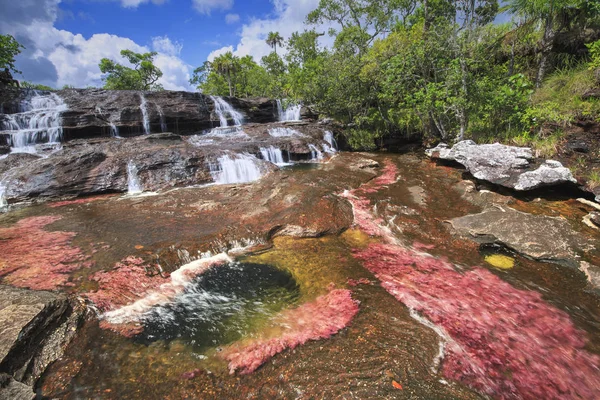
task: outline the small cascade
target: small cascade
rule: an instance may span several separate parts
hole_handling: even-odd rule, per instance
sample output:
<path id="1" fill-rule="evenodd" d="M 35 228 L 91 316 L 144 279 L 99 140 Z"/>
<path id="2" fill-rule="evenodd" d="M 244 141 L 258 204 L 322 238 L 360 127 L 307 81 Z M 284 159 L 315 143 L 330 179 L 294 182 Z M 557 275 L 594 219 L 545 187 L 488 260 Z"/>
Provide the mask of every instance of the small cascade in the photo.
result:
<path id="1" fill-rule="evenodd" d="M 288 128 L 278 127 L 277 128 L 273 128 L 268 130 L 269 135 L 273 137 L 285 137 L 300 136 L 304 136 L 303 134 L 296 130 Z"/>
<path id="2" fill-rule="evenodd" d="M 246 154 L 241 155 L 236 155 L 233 159 L 230 155 L 226 155 L 219 157 L 216 163 L 209 163 L 209 169 L 215 183 L 220 184 L 225 184 L 246 183 L 255 181 L 261 178 L 261 172 L 257 163 L 256 157 Z"/>
<path id="3" fill-rule="evenodd" d="M 61 98 L 54 93 L 44 93 L 36 91 L 32 91 L 32 97 L 22 102 L 21 107 L 21 112 L 16 114 L 7 114 L 1 125 L 1 130 L 6 131 L 10 134 L 10 144 L 12 148 L 12 152 L 31 153 L 36 153 L 35 144 L 41 143 L 60 144 L 62 138 L 61 113 L 67 110 L 67 106 Z"/>
<path id="4" fill-rule="evenodd" d="M 220 97 L 210 96 L 214 103 L 214 110 L 220 120 L 220 124 L 221 128 L 229 127 L 228 120 L 231 119 L 234 121 L 234 126 L 241 126 L 243 123 L 243 115 L 237 111 L 228 103 Z"/>
<path id="5" fill-rule="evenodd" d="M 308 146 L 311 152 L 311 160 L 319 162 L 323 160 L 323 154 L 316 146 L 312 144 L 308 144 Z"/>
<path id="6" fill-rule="evenodd" d="M 1 181 L 0 184 L 0 209 L 3 209 L 7 207 L 8 205 L 8 201 L 7 203 L 6 196 L 7 184 L 3 181 Z"/>
<path id="7" fill-rule="evenodd" d="M 117 126 L 114 123 L 110 122 L 109 123 L 112 137 L 118 138 L 122 138 L 121 137 L 119 134 L 119 130 Z"/>
<path id="8" fill-rule="evenodd" d="M 128 194 L 133 195 L 138 194 L 143 192 L 143 188 L 139 180 L 137 166 L 132 162 L 134 161 L 129 161 L 127 166 L 128 180 Z"/>
<path id="9" fill-rule="evenodd" d="M 284 161 L 283 153 L 281 149 L 271 146 L 267 148 L 260 148 L 261 156 L 262 154 L 263 159 L 272 163 L 279 166 L 284 166 L 289 164 Z"/>
<path id="10" fill-rule="evenodd" d="M 157 104 L 156 107 L 159 114 L 161 127 L 161 132 L 164 133 L 168 131 L 168 128 L 164 114 L 164 113 L 161 107 Z"/>
<path id="11" fill-rule="evenodd" d="M 293 105 L 289 105 L 285 109 L 281 100 L 277 100 L 278 113 L 279 117 L 279 121 L 283 122 L 290 121 L 301 121 L 301 110 L 302 106 L 299 104 Z"/>
<path id="12" fill-rule="evenodd" d="M 333 150 L 337 151 L 338 149 L 337 141 L 336 141 L 332 132 L 330 131 L 325 131 L 324 139 L 329 145 Z"/>
<path id="13" fill-rule="evenodd" d="M 149 134 L 151 133 L 151 129 L 148 110 L 147 101 L 143 93 L 140 93 L 140 98 L 141 102 L 140 104 L 140 108 L 143 118 L 143 124 L 144 132 L 145 134 Z"/>

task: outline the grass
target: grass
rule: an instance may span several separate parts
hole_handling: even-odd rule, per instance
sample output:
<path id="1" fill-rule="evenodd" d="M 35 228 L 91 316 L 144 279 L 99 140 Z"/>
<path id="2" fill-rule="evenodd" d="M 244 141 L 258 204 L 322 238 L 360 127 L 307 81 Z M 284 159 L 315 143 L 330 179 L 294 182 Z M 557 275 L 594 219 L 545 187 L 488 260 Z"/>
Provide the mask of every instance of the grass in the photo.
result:
<path id="1" fill-rule="evenodd" d="M 593 189 L 600 187 L 600 169 L 595 169 L 590 172 L 588 176 L 587 183 L 590 188 Z"/>

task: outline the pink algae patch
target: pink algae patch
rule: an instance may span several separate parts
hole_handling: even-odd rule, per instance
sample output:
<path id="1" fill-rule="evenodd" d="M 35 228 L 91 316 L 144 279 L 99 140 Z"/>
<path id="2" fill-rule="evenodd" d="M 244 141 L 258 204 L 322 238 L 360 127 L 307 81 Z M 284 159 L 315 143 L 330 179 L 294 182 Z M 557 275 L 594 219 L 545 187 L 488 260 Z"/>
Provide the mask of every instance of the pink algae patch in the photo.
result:
<path id="1" fill-rule="evenodd" d="M 87 258 L 79 248 L 71 245 L 71 241 L 77 234 L 70 232 L 50 232 L 43 229 L 47 226 L 61 218 L 57 216 L 43 216 L 23 219 L 12 226 L 7 228 L 0 228 L 0 277 L 5 284 L 36 290 L 54 290 L 61 286 L 69 285 L 70 273 L 83 267 L 89 267 L 90 263 L 86 262 Z"/>
<path id="2" fill-rule="evenodd" d="M 351 291 L 342 289 L 335 289 L 311 302 L 303 304 L 297 308 L 284 311 L 275 318 L 274 322 L 282 327 L 283 331 L 277 337 L 262 338 L 228 347 L 220 354 L 229 364 L 230 373 L 238 372 L 242 374 L 248 374 L 253 372 L 269 359 L 288 348 L 292 349 L 309 341 L 329 338 L 347 326 L 359 310 L 358 303 L 351 296 Z"/>
<path id="3" fill-rule="evenodd" d="M 143 259 L 130 256 L 117 263 L 111 270 L 98 272 L 90 277 L 91 280 L 98 282 L 99 289 L 96 292 L 86 293 L 87 297 L 94 302 L 97 307 L 102 311 L 108 311 L 133 302 L 142 297 L 149 291 L 157 288 L 166 281 L 159 275 L 152 276 L 147 272 L 152 269 L 147 265 Z"/>
<path id="4" fill-rule="evenodd" d="M 600 358 L 584 349 L 586 343 L 585 332 L 576 329 L 566 313 L 547 304 L 537 292 L 516 289 L 484 268 L 474 268 L 468 271 L 459 271 L 450 263 L 402 246 L 391 234 L 380 228 L 383 244 L 370 244 L 366 249 L 354 251 L 354 256 L 381 281 L 382 286 L 398 300 L 427 318 L 439 328 L 445 342 L 445 359 L 441 370 L 446 378 L 460 381 L 485 394 L 502 399 L 555 399 L 600 398 Z M 361 217 L 355 223 L 367 232 L 376 232 L 374 215 L 368 219 L 370 201 L 356 196 L 359 189 L 348 198 Z"/>

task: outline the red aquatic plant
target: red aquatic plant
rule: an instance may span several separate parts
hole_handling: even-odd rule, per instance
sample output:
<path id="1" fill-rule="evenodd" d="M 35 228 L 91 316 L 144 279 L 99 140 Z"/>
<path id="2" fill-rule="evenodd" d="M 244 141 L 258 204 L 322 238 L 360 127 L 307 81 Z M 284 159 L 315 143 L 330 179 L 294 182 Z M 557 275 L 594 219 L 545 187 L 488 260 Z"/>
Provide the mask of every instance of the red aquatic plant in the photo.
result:
<path id="1" fill-rule="evenodd" d="M 0 277 L 4 283 L 15 286 L 37 290 L 54 290 L 69 283 L 70 273 L 83 267 L 89 267 L 92 263 L 86 262 L 87 258 L 79 248 L 71 245 L 71 241 L 77 234 L 70 232 L 50 232 L 43 228 L 61 218 L 57 216 L 43 216 L 22 219 L 14 225 L 6 228 L 0 228 Z"/>
<path id="2" fill-rule="evenodd" d="M 359 310 L 358 303 L 351 296 L 351 291 L 342 289 L 335 289 L 311 302 L 303 304 L 297 308 L 284 311 L 275 318 L 274 322 L 281 327 L 281 333 L 275 337 L 261 338 L 239 344 L 235 344 L 225 349 L 220 355 L 229 363 L 230 373 L 238 372 L 242 374 L 247 374 L 253 372 L 273 356 L 287 349 L 292 349 L 311 340 L 318 340 L 328 338 L 347 326 Z"/>
<path id="3" fill-rule="evenodd" d="M 585 351 L 585 332 L 576 329 L 568 315 L 545 302 L 539 293 L 515 288 L 487 270 L 477 267 L 467 270 L 460 270 L 450 263 L 414 249 L 403 246 L 371 213 L 369 200 L 359 195 L 369 192 L 378 185 L 372 184 L 366 190 L 358 189 L 345 196 L 355 207 L 356 224 L 367 233 L 379 232 L 383 243 L 371 243 L 367 248 L 354 251 L 354 256 L 379 279 L 383 287 L 398 300 L 408 307 L 415 318 L 435 329 L 445 343 L 445 355 L 442 370 L 445 377 L 460 381 L 481 392 L 499 399 L 559 399 L 600 398 L 600 357 Z M 388 176 L 381 181 L 390 182 L 392 178 Z"/>

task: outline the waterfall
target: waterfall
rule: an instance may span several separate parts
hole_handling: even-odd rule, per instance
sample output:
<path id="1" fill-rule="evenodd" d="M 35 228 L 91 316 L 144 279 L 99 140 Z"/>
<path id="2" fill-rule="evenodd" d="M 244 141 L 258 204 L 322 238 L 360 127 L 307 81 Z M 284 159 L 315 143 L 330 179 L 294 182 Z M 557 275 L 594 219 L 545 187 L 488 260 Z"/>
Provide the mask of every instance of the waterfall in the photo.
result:
<path id="1" fill-rule="evenodd" d="M 323 154 L 317 147 L 312 144 L 308 144 L 308 146 L 311 151 L 311 160 L 314 161 L 322 161 L 323 159 Z"/>
<path id="2" fill-rule="evenodd" d="M 145 97 L 143 93 L 140 93 L 140 98 L 141 102 L 140 104 L 140 108 L 143 118 L 143 124 L 144 132 L 145 134 L 149 134 L 151 133 L 151 129 L 148 110 L 147 106 L 147 102 Z"/>
<path id="3" fill-rule="evenodd" d="M 32 97 L 22 102 L 20 113 L 5 115 L 5 119 L 1 125 L 2 130 L 10 134 L 10 144 L 12 148 L 12 152 L 17 152 L 36 153 L 35 144 L 40 143 L 60 144 L 62 138 L 61 113 L 67 110 L 67 106 L 61 98 L 54 93 L 47 93 L 43 94 L 37 91 L 32 91 L 33 95 Z"/>
<path id="4" fill-rule="evenodd" d="M 263 159 L 272 163 L 279 166 L 284 166 L 289 164 L 284 161 L 282 150 L 273 146 L 266 148 L 260 148 L 261 156 L 262 154 Z"/>
<path id="5" fill-rule="evenodd" d="M 258 166 L 256 157 L 246 154 L 241 155 L 236 155 L 234 159 L 229 155 L 225 155 L 218 158 L 217 163 L 209 163 L 209 169 L 215 183 L 220 184 L 246 183 L 255 181 L 261 178 L 261 172 Z"/>
<path id="6" fill-rule="evenodd" d="M 237 111 L 228 103 L 220 97 L 210 96 L 214 103 L 214 110 L 220 120 L 220 126 L 223 128 L 228 127 L 228 119 L 232 119 L 234 122 L 234 126 L 239 126 L 243 124 L 243 115 Z"/>
<path id="7" fill-rule="evenodd" d="M 329 145 L 329 146 L 335 150 L 338 150 L 338 146 L 333 134 L 331 131 L 325 131 L 324 139 Z"/>
<path id="8" fill-rule="evenodd" d="M 143 188 L 140 184 L 138 174 L 138 170 L 136 166 L 133 161 L 129 161 L 127 166 L 128 180 L 128 194 L 131 195 L 138 194 L 143 192 Z"/>
<path id="9" fill-rule="evenodd" d="M 110 122 L 109 123 L 111 131 L 111 135 L 116 138 L 121 138 L 119 134 L 119 130 L 117 126 L 114 123 Z"/>
<path id="10" fill-rule="evenodd" d="M 283 137 L 300 136 L 304 136 L 303 134 L 296 130 L 288 128 L 283 128 L 279 127 L 277 128 L 273 128 L 268 130 L 269 135 L 273 137 Z"/>
<path id="11" fill-rule="evenodd" d="M 1 181 L 0 184 L 0 209 L 2 209 L 8 206 L 8 201 L 7 203 L 6 196 L 7 184 L 3 181 Z"/>
<path id="12" fill-rule="evenodd" d="M 156 107 L 159 114 L 161 127 L 161 132 L 164 133 L 168 131 L 168 128 L 163 111 L 161 107 L 157 104 Z"/>
<path id="13" fill-rule="evenodd" d="M 302 106 L 300 104 L 292 105 L 288 105 L 288 107 L 284 109 L 282 100 L 277 100 L 278 113 L 279 117 L 279 121 L 301 121 L 301 110 Z"/>

